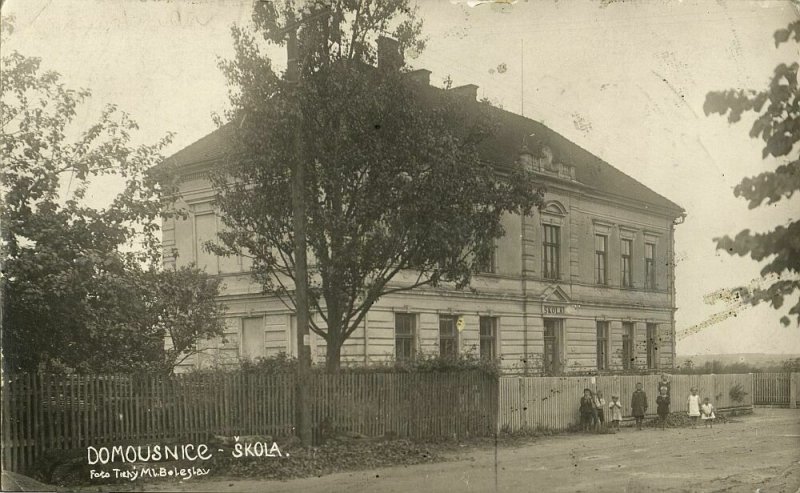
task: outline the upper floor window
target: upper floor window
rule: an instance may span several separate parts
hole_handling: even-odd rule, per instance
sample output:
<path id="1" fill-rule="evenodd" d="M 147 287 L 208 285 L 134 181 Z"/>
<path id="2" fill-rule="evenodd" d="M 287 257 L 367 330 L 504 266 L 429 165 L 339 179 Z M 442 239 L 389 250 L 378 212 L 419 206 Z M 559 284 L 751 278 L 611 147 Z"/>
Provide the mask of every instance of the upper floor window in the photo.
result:
<path id="1" fill-rule="evenodd" d="M 607 237 L 604 235 L 595 235 L 595 280 L 597 284 L 607 284 Z"/>
<path id="2" fill-rule="evenodd" d="M 623 239 L 621 243 L 621 272 L 622 278 L 621 282 L 623 287 L 633 287 L 632 276 L 632 258 L 631 258 L 633 246 L 632 240 L 627 239 Z"/>
<path id="3" fill-rule="evenodd" d="M 559 279 L 560 275 L 560 227 L 548 224 L 543 225 L 544 231 L 543 254 L 543 274 L 546 279 Z"/>
<path id="4" fill-rule="evenodd" d="M 655 257 L 655 243 L 645 243 L 645 289 L 656 289 Z"/>
<path id="5" fill-rule="evenodd" d="M 492 273 L 492 274 L 497 272 L 497 248 L 494 244 L 488 258 L 485 262 L 481 264 L 479 268 L 479 272 L 484 273 Z"/>
<path id="6" fill-rule="evenodd" d="M 415 353 L 416 314 L 407 313 L 395 313 L 395 338 L 396 360 L 400 361 L 412 359 Z"/>

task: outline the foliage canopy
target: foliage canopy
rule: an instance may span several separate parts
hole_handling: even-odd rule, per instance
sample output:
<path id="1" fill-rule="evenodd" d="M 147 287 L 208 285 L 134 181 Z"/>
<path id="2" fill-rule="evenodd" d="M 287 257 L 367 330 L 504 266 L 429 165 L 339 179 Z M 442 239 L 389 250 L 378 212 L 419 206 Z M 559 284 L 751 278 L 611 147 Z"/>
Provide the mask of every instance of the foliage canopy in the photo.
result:
<path id="1" fill-rule="evenodd" d="M 264 2 L 255 4 L 253 29 L 233 28 L 236 57 L 220 64 L 229 81 L 232 109 L 227 115 L 235 149 L 214 178 L 218 205 L 226 230 L 212 248 L 217 254 L 251 256 L 254 275 L 264 287 L 294 309 L 294 266 L 291 188 L 292 166 L 305 166 L 311 310 L 311 329 L 326 341 L 328 370 L 335 371 L 339 366 L 341 344 L 361 325 L 369 309 L 384 295 L 448 282 L 458 288 L 468 287 L 471 277 L 491 255 L 495 240 L 504 234 L 500 219 L 507 213 L 526 213 L 541 203 L 542 195 L 527 172 L 519 169 L 501 175 L 480 157 L 479 145 L 494 132 L 487 104 L 467 100 L 461 95 L 413 82 L 404 69 L 402 49 L 421 50 L 421 26 L 407 0 L 309 2 L 302 10 L 292 2 Z M 258 38 L 280 47 L 291 29 L 296 29 L 299 43 L 299 81 L 291 82 L 276 70 Z M 388 32 L 398 39 L 395 51 L 391 40 L 378 36 Z M 390 48 L 378 54 L 375 43 Z"/>
<path id="2" fill-rule="evenodd" d="M 2 87 L 0 144 L 3 160 L 0 177 L 2 183 L 3 315 L 2 350 L 5 371 L 61 370 L 96 371 L 129 371 L 139 369 L 168 369 L 196 348 L 197 339 L 222 334 L 221 309 L 214 300 L 220 283 L 191 266 L 175 271 L 160 271 L 159 225 L 163 206 L 170 202 L 170 188 L 160 186 L 146 170 L 162 159 L 160 152 L 171 141 L 171 134 L 152 145 L 131 146 L 131 135 L 139 127 L 128 115 L 109 104 L 95 123 L 81 129 L 75 119 L 91 91 L 69 89 L 55 72 L 42 70 L 40 59 L 25 56 L 15 51 L 1 58 L 0 83 Z M 121 179 L 125 185 L 106 208 L 90 206 L 87 195 L 92 180 L 111 176 Z M 172 347 L 165 350 L 165 336 L 171 336 Z"/>
<path id="3" fill-rule="evenodd" d="M 749 137 L 760 139 L 764 142 L 761 158 L 774 157 L 785 161 L 776 168 L 742 180 L 734 189 L 734 194 L 747 200 L 750 209 L 789 199 L 800 189 L 800 125 L 800 93 L 798 89 L 798 63 L 787 64 L 783 63 L 775 68 L 768 87 L 762 91 L 734 89 L 707 93 L 704 113 L 726 115 L 730 123 L 737 123 L 747 111 L 758 115 L 750 130 Z M 747 255 L 757 261 L 769 260 L 761 270 L 762 277 L 774 279 L 768 287 L 754 289 L 740 288 L 737 293 L 753 305 L 766 301 L 775 309 L 781 308 L 786 297 L 793 296 L 800 287 L 800 221 L 795 220 L 786 225 L 780 225 L 765 233 L 754 233 L 747 229 L 740 232 L 733 238 L 726 236 L 716 239 L 718 249 L 742 256 Z M 774 33 L 776 47 L 792 39 L 800 43 L 800 20 Z M 795 315 L 800 325 L 800 299 L 789 310 L 789 315 Z M 780 323 L 789 326 L 790 318 L 783 316 Z"/>

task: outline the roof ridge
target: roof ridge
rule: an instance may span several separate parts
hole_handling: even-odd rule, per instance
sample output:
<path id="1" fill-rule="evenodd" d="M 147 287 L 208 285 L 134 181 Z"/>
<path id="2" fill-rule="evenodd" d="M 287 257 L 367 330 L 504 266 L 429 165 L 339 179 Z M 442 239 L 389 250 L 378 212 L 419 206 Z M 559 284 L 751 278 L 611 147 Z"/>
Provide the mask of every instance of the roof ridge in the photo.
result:
<path id="1" fill-rule="evenodd" d="M 539 128 L 546 143 L 550 145 L 563 163 L 575 166 L 578 180 L 584 184 L 617 196 L 636 199 L 642 202 L 659 206 L 681 213 L 686 212 L 683 208 L 578 144 L 541 122 L 493 105 L 473 100 L 473 105 L 487 104 L 492 112 L 502 119 L 499 131 L 482 145 L 480 149 L 483 159 L 501 166 L 512 163 L 516 159 L 518 150 L 531 127 Z M 233 122 L 227 122 L 199 139 L 173 154 L 152 169 L 171 166 L 178 167 L 217 160 L 223 157 L 229 149 L 230 141 L 227 137 L 234 126 Z M 436 89 L 440 92 L 447 92 L 446 89 L 425 84 L 425 88 Z"/>

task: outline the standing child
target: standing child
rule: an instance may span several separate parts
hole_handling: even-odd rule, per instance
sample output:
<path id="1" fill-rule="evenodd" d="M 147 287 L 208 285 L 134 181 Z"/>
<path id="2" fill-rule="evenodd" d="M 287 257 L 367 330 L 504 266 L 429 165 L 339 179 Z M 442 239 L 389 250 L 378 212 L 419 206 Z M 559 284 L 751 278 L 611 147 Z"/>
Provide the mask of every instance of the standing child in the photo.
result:
<path id="1" fill-rule="evenodd" d="M 693 387 L 690 389 L 691 393 L 688 397 L 687 402 L 687 411 L 690 418 L 692 422 L 692 428 L 696 428 L 696 424 L 698 419 L 700 415 L 700 398 L 697 392 L 697 387 Z"/>
<path id="2" fill-rule="evenodd" d="M 666 421 L 669 414 L 670 404 L 670 398 L 668 394 L 668 388 L 663 385 L 660 389 L 660 393 L 657 397 L 656 401 L 657 405 L 657 411 L 662 431 L 665 429 Z"/>
<path id="3" fill-rule="evenodd" d="M 637 430 L 642 430 L 642 423 L 648 406 L 646 393 L 642 389 L 643 387 L 641 382 L 636 384 L 636 390 L 633 392 L 631 402 L 632 414 L 636 421 Z"/>
<path id="4" fill-rule="evenodd" d="M 594 400 L 595 410 L 595 414 L 597 418 L 597 422 L 596 424 L 598 429 L 601 429 L 605 427 L 604 410 L 606 405 L 606 401 L 604 399 L 603 392 L 598 390 L 595 395 Z"/>
<path id="5" fill-rule="evenodd" d="M 662 388 L 666 388 L 666 394 L 669 398 L 671 395 L 671 383 L 667 374 L 662 373 L 661 378 L 657 385 L 656 394 L 661 395 Z"/>
<path id="6" fill-rule="evenodd" d="M 610 419 L 614 427 L 618 430 L 620 426 L 620 422 L 622 418 L 622 408 L 621 403 L 618 395 L 614 394 L 611 399 L 612 399 L 609 405 L 610 415 Z"/>
<path id="7" fill-rule="evenodd" d="M 703 403 L 700 407 L 701 417 L 707 427 L 713 428 L 713 422 L 715 418 L 714 407 L 710 402 L 710 400 L 707 396 L 703 401 Z"/>
<path id="8" fill-rule="evenodd" d="M 595 419 L 595 412 L 594 401 L 591 390 L 585 387 L 583 396 L 580 400 L 580 415 L 582 431 L 586 432 L 590 431 Z"/>

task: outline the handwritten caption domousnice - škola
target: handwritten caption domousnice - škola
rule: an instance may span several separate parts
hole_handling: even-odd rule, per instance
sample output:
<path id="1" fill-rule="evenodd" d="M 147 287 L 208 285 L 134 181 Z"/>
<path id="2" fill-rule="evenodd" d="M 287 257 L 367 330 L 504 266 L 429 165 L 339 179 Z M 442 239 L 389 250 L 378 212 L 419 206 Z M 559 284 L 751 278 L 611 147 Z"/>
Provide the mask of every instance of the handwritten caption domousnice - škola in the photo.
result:
<path id="1" fill-rule="evenodd" d="M 142 478 L 169 478 L 186 479 L 207 475 L 211 469 L 198 467 L 155 467 L 141 464 L 166 461 L 206 461 L 212 459 L 214 450 L 206 444 L 167 444 L 87 447 L 88 465 L 131 464 L 141 465 L 128 469 L 116 468 L 94 469 L 90 470 L 90 479 L 124 478 L 132 481 Z M 276 442 L 261 441 L 249 442 L 241 442 L 239 436 L 234 436 L 234 442 L 230 453 L 233 458 L 252 457 L 260 457 L 267 458 L 288 457 L 288 453 L 284 455 Z M 218 448 L 218 452 L 225 452 L 224 448 Z"/>

